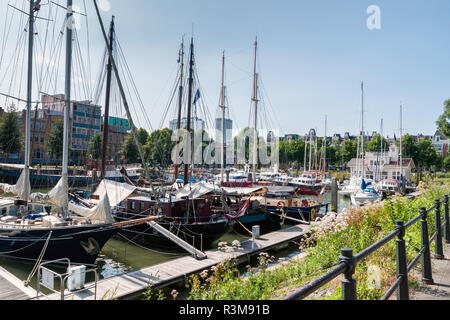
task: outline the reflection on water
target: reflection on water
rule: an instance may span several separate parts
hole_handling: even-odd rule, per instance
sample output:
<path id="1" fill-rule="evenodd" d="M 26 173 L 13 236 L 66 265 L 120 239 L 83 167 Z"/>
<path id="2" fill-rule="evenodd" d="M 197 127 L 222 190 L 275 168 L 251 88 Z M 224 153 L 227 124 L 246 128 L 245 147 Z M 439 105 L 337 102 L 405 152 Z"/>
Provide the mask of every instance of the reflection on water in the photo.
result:
<path id="1" fill-rule="evenodd" d="M 133 271 L 172 260 L 188 255 L 187 253 L 172 251 L 168 251 L 164 252 L 160 249 L 153 249 L 147 248 L 137 245 L 121 236 L 117 236 L 106 243 L 97 261 L 97 271 L 100 279 L 109 278 L 127 272 Z M 33 269 L 35 263 L 31 262 L 16 261 L 0 258 L 0 265 L 20 279 L 26 280 Z M 235 240 L 244 241 L 250 239 L 250 235 L 244 236 L 232 231 L 225 235 L 213 244 L 213 248 L 217 248 L 217 244 L 222 241 L 230 243 Z M 285 249 L 276 253 L 276 258 L 289 257 L 299 254 L 297 246 L 293 245 Z M 350 206 L 351 204 L 348 198 L 339 197 L 339 210 Z M 322 203 L 329 202 L 332 194 L 328 193 L 322 198 L 308 196 L 304 198 L 320 200 Z M 31 281 L 30 286 L 36 289 L 36 274 Z M 87 274 L 87 282 L 94 281 L 94 274 Z M 290 226 L 288 224 L 282 227 L 285 228 Z"/>

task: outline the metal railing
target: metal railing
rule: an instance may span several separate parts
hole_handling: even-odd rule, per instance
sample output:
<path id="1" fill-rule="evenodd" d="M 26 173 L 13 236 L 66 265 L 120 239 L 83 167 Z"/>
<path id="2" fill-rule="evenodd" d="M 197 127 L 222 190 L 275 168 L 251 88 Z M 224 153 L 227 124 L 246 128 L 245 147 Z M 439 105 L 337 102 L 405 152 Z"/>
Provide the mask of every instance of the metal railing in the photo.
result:
<path id="1" fill-rule="evenodd" d="M 390 288 L 380 300 L 388 300 L 396 290 L 398 300 L 409 300 L 408 275 L 421 258 L 422 264 L 422 281 L 426 284 L 434 284 L 433 280 L 430 249 L 430 243 L 435 241 L 435 249 L 434 258 L 439 259 L 444 259 L 443 246 L 443 237 L 446 243 L 450 243 L 449 197 L 447 194 L 443 200 L 435 200 L 434 206 L 428 209 L 421 207 L 419 215 L 406 224 L 402 221 L 396 221 L 395 231 L 358 254 L 353 256 L 353 249 L 341 249 L 340 263 L 325 274 L 316 279 L 298 291 L 283 300 L 300 300 L 307 297 L 342 274 L 344 274 L 342 281 L 342 300 L 357 300 L 357 282 L 353 277 L 358 263 L 388 243 L 396 238 L 396 261 L 397 269 L 396 280 Z M 406 230 L 419 221 L 421 225 L 421 249 L 418 255 L 408 265 L 406 251 L 406 244 L 404 238 Z M 429 238 L 427 216 L 434 210 L 435 214 L 435 233 Z M 441 214 L 441 208 L 444 204 L 444 220 L 442 223 Z"/>
<path id="2" fill-rule="evenodd" d="M 49 296 L 40 291 L 42 286 L 52 293 L 58 293 L 60 297 L 60 300 L 65 300 L 65 297 L 73 295 L 90 290 L 90 289 L 94 289 L 94 300 L 97 300 L 97 294 L 98 274 L 95 268 L 85 270 L 85 275 L 89 273 L 93 273 L 95 277 L 94 283 L 85 286 L 81 289 L 72 291 L 67 294 L 65 291 L 66 287 L 66 283 L 69 278 L 71 274 L 67 272 L 62 274 L 59 273 L 46 267 L 48 265 L 66 265 L 70 267 L 71 263 L 69 259 L 65 258 L 57 260 L 40 263 L 37 276 L 37 294 L 36 299 L 39 299 L 40 296 L 48 297 Z M 56 290 L 54 283 L 54 279 L 59 279 L 60 288 Z"/>

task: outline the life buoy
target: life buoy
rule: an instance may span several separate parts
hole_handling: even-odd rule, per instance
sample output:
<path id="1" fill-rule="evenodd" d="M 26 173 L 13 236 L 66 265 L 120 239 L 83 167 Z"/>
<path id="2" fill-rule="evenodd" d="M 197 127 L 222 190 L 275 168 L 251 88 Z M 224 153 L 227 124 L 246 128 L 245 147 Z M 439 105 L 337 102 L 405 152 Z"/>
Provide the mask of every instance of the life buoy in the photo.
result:
<path id="1" fill-rule="evenodd" d="M 279 209 L 287 207 L 286 206 L 286 205 L 284 201 L 279 201 L 277 204 L 277 208 Z"/>
<path id="2" fill-rule="evenodd" d="M 311 220 L 315 220 L 316 214 L 316 210 L 313 208 L 311 211 Z"/>

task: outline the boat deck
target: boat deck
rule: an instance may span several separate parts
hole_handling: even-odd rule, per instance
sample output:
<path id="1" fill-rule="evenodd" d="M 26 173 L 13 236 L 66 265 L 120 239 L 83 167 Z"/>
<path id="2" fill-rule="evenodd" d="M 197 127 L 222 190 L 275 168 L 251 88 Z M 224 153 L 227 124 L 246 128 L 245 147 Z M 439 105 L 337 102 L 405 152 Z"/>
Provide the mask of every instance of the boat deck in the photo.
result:
<path id="1" fill-rule="evenodd" d="M 271 249 L 281 248 L 288 245 L 292 241 L 298 240 L 310 231 L 312 225 L 296 225 L 283 230 L 278 231 L 263 235 L 255 241 L 255 246 L 250 239 L 241 243 L 241 249 L 230 253 L 226 253 L 217 249 L 206 251 L 207 258 L 202 260 L 197 260 L 190 256 L 188 256 L 132 272 L 98 281 L 97 292 L 97 296 L 95 297 L 94 289 L 88 289 L 84 292 L 73 294 L 66 292 L 66 299 L 71 300 L 89 300 L 130 299 L 138 297 L 150 287 L 157 289 L 162 288 L 179 283 L 184 283 L 190 275 L 199 273 L 231 258 L 236 259 L 239 264 L 241 264 L 249 261 L 250 257 Z M 60 300 L 60 295 L 55 294 L 40 299 Z"/>
<path id="2" fill-rule="evenodd" d="M 28 287 L 25 287 L 22 281 L 1 267 L 0 268 L 0 300 L 30 300 L 36 297 L 36 291 Z"/>

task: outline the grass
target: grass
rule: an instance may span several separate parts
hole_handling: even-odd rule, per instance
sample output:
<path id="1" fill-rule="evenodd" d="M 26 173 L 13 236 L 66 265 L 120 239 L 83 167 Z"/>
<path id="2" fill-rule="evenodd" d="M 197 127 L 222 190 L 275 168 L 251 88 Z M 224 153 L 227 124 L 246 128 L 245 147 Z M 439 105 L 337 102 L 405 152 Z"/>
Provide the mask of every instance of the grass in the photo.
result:
<path id="1" fill-rule="evenodd" d="M 441 199 L 450 192 L 450 179 L 437 177 L 432 184 L 421 184 L 423 195 L 413 200 L 399 197 L 376 203 L 369 207 L 348 210 L 344 213 L 336 216 L 330 215 L 326 217 L 319 228 L 313 230 L 311 236 L 303 241 L 301 248 L 307 255 L 302 260 L 291 262 L 274 270 L 267 270 L 267 263 L 271 257 L 261 255 L 258 272 L 249 268 L 244 277 L 233 261 L 228 261 L 198 275 L 190 276 L 187 286 L 189 290 L 187 300 L 271 300 L 280 299 L 324 273 L 339 263 L 340 248 L 353 248 L 355 254 L 361 251 L 394 231 L 397 220 L 409 221 L 417 216 L 421 207 L 432 207 L 435 199 Z M 356 269 L 357 289 L 358 299 L 367 300 L 376 300 L 381 298 L 395 280 L 396 266 L 395 260 L 396 248 L 395 241 L 391 241 L 373 254 L 359 263 Z M 408 261 L 412 260 L 420 251 L 421 245 L 420 223 L 416 223 L 405 234 Z M 337 300 L 342 298 L 339 278 L 328 284 L 308 299 Z M 434 215 L 430 214 L 428 218 L 430 237 L 434 229 Z M 412 284 L 417 284 L 417 279 L 410 279 Z"/>

